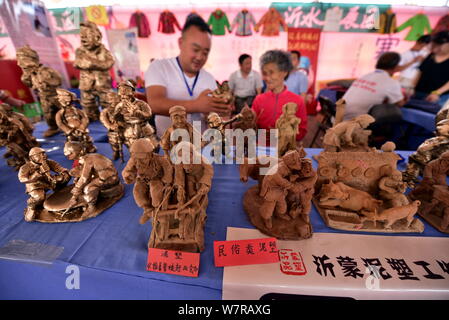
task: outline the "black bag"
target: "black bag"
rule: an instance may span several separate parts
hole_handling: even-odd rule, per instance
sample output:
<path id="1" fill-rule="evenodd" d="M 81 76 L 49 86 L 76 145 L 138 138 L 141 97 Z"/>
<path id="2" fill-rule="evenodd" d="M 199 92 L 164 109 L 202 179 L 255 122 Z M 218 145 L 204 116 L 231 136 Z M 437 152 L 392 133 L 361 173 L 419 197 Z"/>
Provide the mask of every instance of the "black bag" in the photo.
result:
<path id="1" fill-rule="evenodd" d="M 402 117 L 402 113 L 401 108 L 394 104 L 378 104 L 380 105 L 375 105 L 369 110 L 368 114 L 375 118 L 375 123 L 379 124 L 388 123 L 395 123 L 399 122 L 403 119 Z"/>

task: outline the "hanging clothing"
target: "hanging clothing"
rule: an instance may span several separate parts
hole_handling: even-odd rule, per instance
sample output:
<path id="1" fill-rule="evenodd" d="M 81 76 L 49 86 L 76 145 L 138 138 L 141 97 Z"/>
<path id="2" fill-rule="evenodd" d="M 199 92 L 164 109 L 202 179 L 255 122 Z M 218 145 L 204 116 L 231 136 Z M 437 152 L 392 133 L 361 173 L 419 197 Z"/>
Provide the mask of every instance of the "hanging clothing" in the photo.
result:
<path id="1" fill-rule="evenodd" d="M 395 32 L 397 25 L 396 18 L 396 14 L 391 11 L 392 10 L 387 10 L 386 12 L 381 14 L 380 16 L 379 27 L 379 33 L 384 34 L 390 34 Z"/>
<path id="2" fill-rule="evenodd" d="M 179 31 L 181 28 L 175 16 L 172 12 L 166 10 L 160 14 L 158 25 L 158 31 L 167 34 L 171 34 L 175 33 L 175 25 Z"/>
<path id="3" fill-rule="evenodd" d="M 235 26 L 237 29 L 235 33 L 238 36 L 251 36 L 252 34 L 252 29 L 256 24 L 255 19 L 251 12 L 245 9 L 245 10 L 240 11 L 234 19 L 231 26 L 231 30 L 235 30 Z"/>
<path id="4" fill-rule="evenodd" d="M 255 30 L 257 33 L 261 25 L 263 26 L 262 35 L 265 36 L 278 36 L 280 27 L 284 28 L 284 31 L 286 31 L 288 27 L 281 15 L 275 8 L 270 8 L 263 16 L 260 20 L 255 26 Z"/>
<path id="5" fill-rule="evenodd" d="M 212 27 L 212 34 L 215 35 L 225 35 L 225 27 L 227 28 L 229 32 L 231 32 L 231 28 L 230 24 L 226 15 L 222 10 L 218 9 L 211 14 L 207 23 L 208 25 Z"/>
<path id="6" fill-rule="evenodd" d="M 395 32 L 399 32 L 411 26 L 411 29 L 404 40 L 411 41 L 417 41 L 422 35 L 429 34 L 433 31 L 430 26 L 429 20 L 427 16 L 421 13 L 419 13 L 406 21 L 397 28 Z"/>
<path id="7" fill-rule="evenodd" d="M 129 28 L 137 27 L 138 31 L 138 37 L 141 38 L 145 38 L 149 37 L 151 33 L 149 21 L 144 13 L 140 11 L 137 11 L 131 15 L 129 23 Z"/>
<path id="8" fill-rule="evenodd" d="M 435 34 L 441 31 L 449 31 L 449 14 L 447 14 L 439 19 L 432 33 L 433 34 Z"/>

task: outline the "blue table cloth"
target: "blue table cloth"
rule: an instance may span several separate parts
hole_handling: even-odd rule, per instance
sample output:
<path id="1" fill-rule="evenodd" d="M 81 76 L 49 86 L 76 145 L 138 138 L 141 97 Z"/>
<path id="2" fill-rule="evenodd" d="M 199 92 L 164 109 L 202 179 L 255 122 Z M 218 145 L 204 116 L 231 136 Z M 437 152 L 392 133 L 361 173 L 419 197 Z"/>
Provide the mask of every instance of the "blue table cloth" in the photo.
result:
<path id="1" fill-rule="evenodd" d="M 240 182 L 238 165 L 214 165 L 215 173 L 209 199 L 205 232 L 205 250 L 201 254 L 199 278 L 191 278 L 146 271 L 147 251 L 147 243 L 151 230 L 151 223 L 142 226 L 138 223 L 142 210 L 135 204 L 132 192 L 132 186 L 126 185 L 125 196 L 112 207 L 93 219 L 77 223 L 46 224 L 37 222 L 26 222 L 22 219 L 28 196 L 25 193 L 25 186 L 18 181 L 16 172 L 11 168 L 6 166 L 4 159 L 0 159 L 0 249 L 13 240 L 21 240 L 32 243 L 39 243 L 63 248 L 62 253 L 51 265 L 34 264 L 0 259 L 0 299 L 221 299 L 223 268 L 215 268 L 213 260 L 213 241 L 226 239 L 226 227 L 253 228 L 243 210 L 242 198 L 246 190 L 257 182 L 251 180 L 246 184 Z M 48 156 L 67 168 L 71 168 L 71 162 L 63 156 L 63 147 L 64 137 L 61 135 L 42 141 L 42 146 L 49 151 Z M 98 123 L 94 123 L 89 126 L 99 152 L 108 157 L 113 156 L 110 146 L 104 141 L 107 131 Z M 70 290 L 66 288 L 67 270 L 72 264 L 80 269 L 80 290 Z M 346 233 L 327 227 L 313 206 L 310 216 L 314 232 Z M 448 237 L 424 222 L 426 231 L 422 234 L 401 234 L 419 237 Z M 38 125 L 35 135 L 41 139 L 45 125 Z M 318 154 L 322 150 L 316 149 L 307 149 L 308 157 Z M 116 160 L 116 166 L 120 173 L 125 165 Z M 400 152 L 405 158 L 411 152 Z M 404 169 L 406 163 L 401 163 L 399 169 Z M 0 152 L 1 157 L 4 152 L 4 147 Z M 315 169 L 318 163 L 314 160 Z M 127 160 L 129 155 L 125 152 Z"/>

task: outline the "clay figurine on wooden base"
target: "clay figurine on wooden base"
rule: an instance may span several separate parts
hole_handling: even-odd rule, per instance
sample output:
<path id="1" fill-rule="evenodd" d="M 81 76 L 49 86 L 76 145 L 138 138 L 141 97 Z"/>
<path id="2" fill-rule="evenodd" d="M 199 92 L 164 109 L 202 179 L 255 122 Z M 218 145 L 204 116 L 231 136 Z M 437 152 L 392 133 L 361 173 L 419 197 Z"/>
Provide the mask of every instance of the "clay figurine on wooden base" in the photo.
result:
<path id="1" fill-rule="evenodd" d="M 302 120 L 296 116 L 297 108 L 297 104 L 291 102 L 286 104 L 282 108 L 282 114 L 277 120 L 275 125 L 278 130 L 279 137 L 278 148 L 278 156 L 281 157 L 290 150 L 295 150 L 297 146 L 296 143 L 296 137 L 299 132 L 299 126 Z"/>
<path id="2" fill-rule="evenodd" d="M 7 165 L 15 168 L 16 172 L 28 159 L 28 154 L 32 147 L 36 147 L 39 145 L 35 138 L 32 135 L 33 127 L 27 118 L 20 114 L 9 110 L 10 106 L 3 104 L 0 107 L 0 147 L 5 146 L 7 150 L 3 157 L 7 159 Z"/>
<path id="3" fill-rule="evenodd" d="M 102 35 L 95 23 L 87 21 L 80 23 L 80 34 L 81 46 L 75 50 L 75 56 L 74 67 L 80 70 L 80 79 L 79 88 L 81 92 L 81 104 L 90 121 L 94 121 L 99 119 L 99 106 L 97 100 L 102 107 L 108 107 L 108 103 L 106 97 L 107 92 L 111 91 L 111 77 L 108 70 L 114 65 L 114 59 L 111 53 L 104 46 L 101 42 Z"/>
<path id="4" fill-rule="evenodd" d="M 43 66 L 39 61 L 39 54 L 27 45 L 18 49 L 16 53 L 18 66 L 19 65 L 23 72 L 21 80 L 26 86 L 37 92 L 48 128 L 44 133 L 44 137 L 49 137 L 58 133 L 58 128 L 55 121 L 55 115 L 60 108 L 57 98 L 56 89 L 61 86 L 62 79 L 59 73 L 55 70 L 49 67 Z"/>
<path id="5" fill-rule="evenodd" d="M 73 105 L 74 102 L 78 101 L 75 94 L 67 90 L 58 88 L 57 90 L 58 100 L 62 108 L 56 113 L 56 122 L 59 128 L 64 134 L 66 137 L 67 141 L 76 141 L 80 142 L 84 150 L 84 153 L 92 153 L 96 152 L 96 148 L 93 143 L 93 139 L 89 136 L 89 132 L 88 128 L 89 120 L 84 111 Z"/>
<path id="6" fill-rule="evenodd" d="M 270 168 L 267 174 L 263 176 L 254 171 L 259 169 L 262 165 L 248 165 L 247 162 L 241 165 L 240 172 L 242 181 L 247 181 L 249 175 L 259 181 L 258 185 L 252 187 L 245 193 L 243 203 L 244 209 L 253 225 L 263 233 L 284 240 L 293 240 L 306 239 L 312 237 L 312 227 L 310 223 L 309 215 L 311 208 L 311 200 L 314 193 L 314 186 L 317 178 L 315 170 L 313 170 L 311 160 L 303 158 L 305 154 L 302 150 L 290 150 L 279 160 L 277 164 Z"/>
<path id="7" fill-rule="evenodd" d="M 449 188 L 447 184 L 447 176 L 449 173 L 449 151 L 445 151 L 438 159 L 433 160 L 427 164 L 424 170 L 423 179 L 417 186 L 415 189 L 410 192 L 409 197 L 414 200 L 418 200 L 422 203 L 419 209 L 419 215 L 425 219 L 430 224 L 441 232 L 449 233 Z"/>
<path id="8" fill-rule="evenodd" d="M 423 174 L 424 169 L 427 164 L 434 160 L 447 151 L 449 151 L 449 119 L 445 119 L 440 121 L 439 121 L 436 127 L 436 136 L 428 139 L 419 146 L 416 152 L 411 155 L 408 159 L 408 162 L 406 170 L 403 174 L 403 178 L 410 188 L 414 187 L 415 183 L 419 182 L 418 177 Z"/>
<path id="9" fill-rule="evenodd" d="M 414 201 L 410 203 L 404 194 L 406 186 L 402 179 L 402 174 L 396 169 L 397 161 L 401 158 L 394 152 L 394 144 L 389 142 L 382 146 L 382 151 L 372 150 L 364 152 L 322 152 L 318 157 L 318 178 L 316 186 L 317 192 L 314 198 L 314 202 L 320 214 L 328 226 L 336 229 L 352 231 L 379 232 L 395 233 L 402 232 L 414 232 L 421 233 L 424 229 L 423 223 L 414 217 L 418 209 L 419 203 Z"/>

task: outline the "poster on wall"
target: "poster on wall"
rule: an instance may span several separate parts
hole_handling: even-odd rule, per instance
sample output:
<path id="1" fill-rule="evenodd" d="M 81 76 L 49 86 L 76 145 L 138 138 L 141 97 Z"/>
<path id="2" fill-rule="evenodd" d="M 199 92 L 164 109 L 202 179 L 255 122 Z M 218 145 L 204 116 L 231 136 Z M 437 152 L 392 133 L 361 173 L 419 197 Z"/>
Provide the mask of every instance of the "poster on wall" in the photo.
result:
<path id="1" fill-rule="evenodd" d="M 111 30 L 107 30 L 107 35 L 109 43 L 110 49 L 115 58 L 116 62 L 114 66 L 115 79 L 136 79 L 136 77 L 141 76 L 137 40 L 137 28 L 131 28 L 129 29 Z"/>
<path id="2" fill-rule="evenodd" d="M 306 72 L 308 76 L 309 82 L 309 88 L 312 87 L 313 89 L 316 80 L 318 59 L 320 43 L 321 29 L 311 28 L 288 28 L 288 51 L 296 50 L 301 53 L 301 57 L 300 68 Z"/>
<path id="3" fill-rule="evenodd" d="M 56 70 L 61 74 L 63 81 L 63 86 L 68 87 L 69 84 L 66 70 L 63 61 L 60 56 L 59 50 L 54 33 L 52 25 L 50 21 L 48 12 L 43 3 L 37 0 L 6 0 L 1 2 L 0 13 L 13 43 L 16 49 L 28 44 L 32 48 L 38 52 L 41 63 L 50 67 Z"/>

